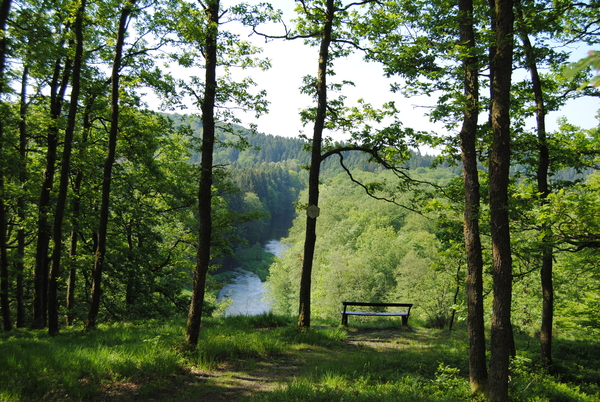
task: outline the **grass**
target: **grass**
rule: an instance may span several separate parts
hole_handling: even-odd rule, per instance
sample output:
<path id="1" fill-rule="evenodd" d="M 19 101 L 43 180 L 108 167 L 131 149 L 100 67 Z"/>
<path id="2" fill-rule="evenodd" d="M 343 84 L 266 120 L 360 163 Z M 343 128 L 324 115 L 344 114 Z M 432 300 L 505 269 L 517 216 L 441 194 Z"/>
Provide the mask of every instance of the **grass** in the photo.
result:
<path id="1" fill-rule="evenodd" d="M 178 328 L 150 323 L 142 326 L 128 323 L 100 326 L 98 330 L 86 334 L 79 330 L 65 330 L 58 337 L 50 338 L 44 331 L 16 330 L 8 334 L 2 333 L 0 344 L 0 377 L 2 381 L 0 388 L 0 401 L 38 400 L 84 400 L 94 397 L 110 384 L 128 381 L 145 384 L 139 392 L 152 392 L 161 379 L 182 369 L 184 362 L 174 346 L 181 336 L 181 332 Z"/>
<path id="2" fill-rule="evenodd" d="M 41 331 L 19 330 L 0 334 L 0 401 L 182 401 L 199 400 L 222 401 L 251 400 L 263 402 L 286 401 L 355 401 L 359 402 L 416 401 L 472 401 L 469 390 L 466 341 L 464 327 L 451 332 L 420 327 L 398 328 L 396 323 L 358 323 L 348 330 L 326 322 L 316 322 L 310 330 L 298 331 L 292 318 L 266 314 L 256 317 L 232 317 L 204 320 L 197 352 L 190 354 L 181 353 L 185 321 L 106 324 L 89 334 L 77 329 L 63 330 L 59 336 L 51 338 Z M 600 344 L 594 337 L 555 340 L 555 365 L 553 373 L 545 373 L 537 364 L 537 342 L 520 332 L 516 338 L 519 357 L 512 362 L 510 388 L 512 401 L 600 401 L 600 363 L 593 357 L 600 355 Z"/>

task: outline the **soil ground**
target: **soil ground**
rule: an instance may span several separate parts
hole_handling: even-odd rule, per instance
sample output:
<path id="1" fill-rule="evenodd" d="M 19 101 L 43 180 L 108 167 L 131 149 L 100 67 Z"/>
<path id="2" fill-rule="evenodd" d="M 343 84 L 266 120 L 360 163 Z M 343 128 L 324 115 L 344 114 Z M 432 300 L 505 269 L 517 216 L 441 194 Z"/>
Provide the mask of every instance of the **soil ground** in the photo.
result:
<path id="1" fill-rule="evenodd" d="M 164 384 L 160 387 L 163 391 L 149 395 L 144 394 L 142 387 L 134 382 L 112 383 L 105 386 L 96 401 L 171 401 L 175 402 L 194 401 L 226 402 L 247 400 L 256 395 L 282 387 L 309 372 L 313 361 L 335 358 L 329 349 L 308 345 L 302 347 L 280 356 L 258 360 L 240 360 L 220 364 L 210 371 L 193 367 L 167 379 L 160 379 Z M 337 353 L 351 352 L 360 349 L 370 349 L 380 351 L 407 348 L 416 342 L 427 342 L 427 334 L 416 332 L 409 328 L 389 328 L 387 329 L 372 329 L 350 330 L 347 339 L 335 348 Z"/>

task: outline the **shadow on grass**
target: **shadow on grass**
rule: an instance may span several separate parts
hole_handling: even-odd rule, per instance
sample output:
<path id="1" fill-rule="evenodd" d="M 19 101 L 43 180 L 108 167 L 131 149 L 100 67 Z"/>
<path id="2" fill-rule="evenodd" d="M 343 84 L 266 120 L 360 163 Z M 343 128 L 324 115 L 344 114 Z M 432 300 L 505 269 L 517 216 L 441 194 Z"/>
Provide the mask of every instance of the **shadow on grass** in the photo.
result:
<path id="1" fill-rule="evenodd" d="M 584 384 L 589 383 L 596 384 L 600 384 L 600 349 L 600 345 L 597 341 L 585 340 L 556 340 L 554 343 L 554 362 L 553 373 L 559 376 L 564 381 L 579 384 Z"/>
<path id="2" fill-rule="evenodd" d="M 425 328 L 362 324 L 348 328 L 320 324 L 304 331 L 298 330 L 289 319 L 267 315 L 253 318 L 247 317 L 207 320 L 203 326 L 197 354 L 184 358 L 179 351 L 185 323 L 114 324 L 86 334 L 75 330 L 65 331 L 52 339 L 42 332 L 17 330 L 10 334 L 0 333 L 0 400 L 5 401 L 132 401 L 234 401 L 251 399 L 261 401 L 328 401 L 333 400 L 386 402 L 391 401 L 470 401 L 468 380 L 467 345 L 464 327 L 453 332 Z M 537 369 L 533 358 L 520 358 L 513 366 L 511 390 L 514 401 L 593 401 L 600 393 L 598 386 L 600 363 L 594 358 L 600 354 L 600 346 L 594 339 L 573 341 L 557 340 L 555 344 L 557 378 L 543 374 Z M 530 351 L 519 347 L 520 353 L 534 355 L 536 339 L 519 334 L 518 344 L 530 345 Z"/>
<path id="3" fill-rule="evenodd" d="M 96 330 L 86 334 L 80 330 L 65 330 L 60 335 L 51 338 L 43 331 L 17 330 L 2 334 L 0 340 L 0 401 L 79 400 L 94 400 L 98 394 L 138 393 L 144 389 L 150 389 L 149 394 L 161 379 L 182 370 L 182 359 L 171 345 L 175 339 L 182 336 L 176 329 L 149 325 L 141 327 L 130 324 L 114 324 L 100 327 Z"/>
<path id="4" fill-rule="evenodd" d="M 600 351 L 600 344 L 596 338 L 585 334 L 581 334 L 582 339 L 567 339 L 560 337 L 555 337 L 552 344 L 553 366 L 549 368 L 549 374 L 558 377 L 561 381 L 576 384 L 600 384 Z M 539 339 L 521 332 L 516 332 L 515 337 L 520 355 L 531 360 L 531 367 L 540 369 L 540 350 Z"/>

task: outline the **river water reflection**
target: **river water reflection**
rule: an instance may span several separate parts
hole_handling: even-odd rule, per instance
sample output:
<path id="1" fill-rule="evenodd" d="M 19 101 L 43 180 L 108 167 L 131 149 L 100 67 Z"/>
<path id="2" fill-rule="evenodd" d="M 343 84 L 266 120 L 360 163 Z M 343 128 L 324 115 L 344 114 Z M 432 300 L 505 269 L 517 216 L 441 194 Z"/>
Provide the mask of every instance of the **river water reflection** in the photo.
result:
<path id="1" fill-rule="evenodd" d="M 226 298 L 232 301 L 225 313 L 226 316 L 239 315 L 258 315 L 270 311 L 270 304 L 264 297 L 265 293 L 264 284 L 257 275 L 253 273 L 237 267 L 234 271 L 236 276 L 232 283 L 225 285 L 219 293 L 218 300 Z M 280 257 L 288 246 L 277 240 L 270 240 L 264 247 L 265 251 L 275 254 Z"/>

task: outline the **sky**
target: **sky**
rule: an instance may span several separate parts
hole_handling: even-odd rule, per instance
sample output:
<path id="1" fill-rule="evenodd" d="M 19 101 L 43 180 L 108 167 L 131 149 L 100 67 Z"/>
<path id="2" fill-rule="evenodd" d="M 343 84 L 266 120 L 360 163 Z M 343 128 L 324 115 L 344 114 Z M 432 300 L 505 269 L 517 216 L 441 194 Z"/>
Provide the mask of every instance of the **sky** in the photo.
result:
<path id="1" fill-rule="evenodd" d="M 257 69 L 244 71 L 243 75 L 252 77 L 257 84 L 257 88 L 265 89 L 270 103 L 268 114 L 256 119 L 250 114 L 238 114 L 244 125 L 257 124 L 259 132 L 288 137 L 295 137 L 302 133 L 312 136 L 312 125 L 302 127 L 298 111 L 312 105 L 311 99 L 299 91 L 302 81 L 302 77 L 308 74 L 316 75 L 318 58 L 318 48 L 305 45 L 302 40 L 289 41 L 273 40 L 266 43 L 264 39 L 255 35 L 248 37 L 249 31 L 240 31 L 240 39 L 250 39 L 263 48 L 263 55 L 271 60 L 272 67 L 266 73 Z M 376 106 L 381 106 L 384 102 L 395 101 L 400 110 L 400 119 L 405 127 L 411 127 L 417 130 L 438 131 L 444 130 L 440 124 L 431 123 L 426 115 L 428 108 L 436 103 L 434 98 L 423 97 L 406 99 L 400 94 L 390 92 L 390 85 L 393 81 L 384 77 L 382 67 L 376 63 L 369 63 L 364 61 L 361 54 L 356 53 L 348 58 L 336 61 L 334 69 L 336 73 L 335 81 L 348 80 L 355 82 L 355 87 L 346 87 L 343 93 L 347 98 L 348 104 L 353 104 L 360 98 Z M 570 122 L 584 128 L 598 127 L 597 111 L 600 107 L 600 99 L 585 98 L 572 102 L 559 112 L 551 112 L 547 118 L 548 131 L 557 130 L 556 120 L 560 117 L 566 116 Z M 284 11 L 284 16 L 287 20 L 293 16 L 294 0 L 280 0 L 274 3 Z M 585 55 L 585 51 L 574 49 L 573 61 Z M 336 133 L 324 133 L 338 140 L 348 138 Z M 274 27 L 268 27 L 269 33 L 273 32 Z M 250 0 L 251 4 L 259 0 Z M 429 153 L 429 149 L 421 151 Z"/>
<path id="2" fill-rule="evenodd" d="M 263 54 L 271 60 L 272 67 L 267 72 L 253 71 L 249 73 L 261 89 L 266 89 L 270 103 L 268 115 L 262 116 L 258 119 L 254 119 L 249 116 L 241 116 L 245 122 L 257 124 L 259 132 L 276 135 L 294 137 L 302 133 L 312 136 L 313 125 L 302 126 L 298 112 L 307 107 L 313 106 L 311 99 L 299 91 L 304 76 L 309 75 L 316 76 L 318 64 L 318 47 L 306 46 L 302 40 L 285 41 L 281 40 L 270 40 L 267 44 L 263 38 L 241 34 L 242 38 L 252 40 L 264 50 Z M 335 76 L 327 79 L 338 83 L 344 80 L 352 81 L 355 86 L 346 86 L 342 93 L 347 97 L 348 105 L 355 105 L 359 98 L 378 107 L 387 102 L 394 101 L 401 105 L 401 114 L 405 126 L 426 130 L 440 128 L 432 124 L 425 115 L 426 109 L 422 106 L 433 106 L 436 100 L 423 97 L 416 99 L 405 99 L 402 95 L 392 93 L 390 89 L 391 80 L 385 78 L 381 64 L 363 61 L 363 54 L 355 53 L 347 58 L 336 60 L 334 66 Z M 274 2 L 284 13 L 284 18 L 289 19 L 293 17 L 294 1 L 289 0 Z M 348 137 L 336 132 L 325 134 L 339 141 Z M 282 33 L 276 27 L 270 26 L 264 30 L 273 33 Z M 251 4 L 259 0 L 250 0 Z"/>

